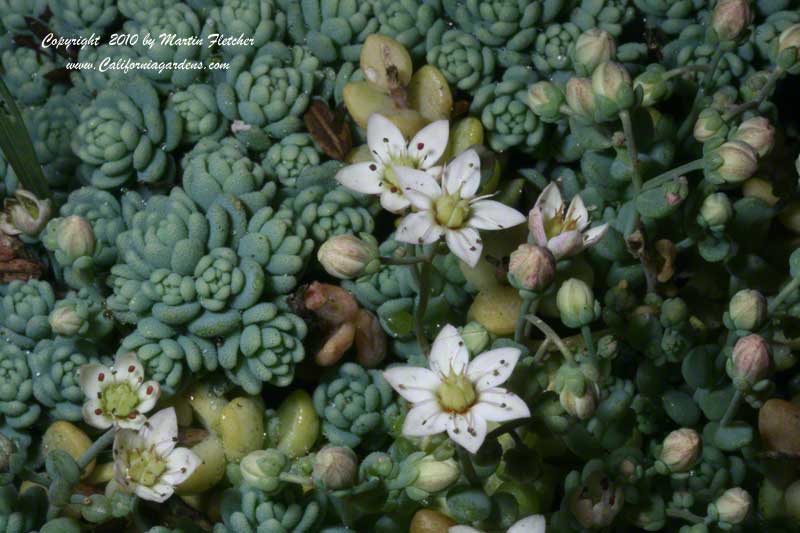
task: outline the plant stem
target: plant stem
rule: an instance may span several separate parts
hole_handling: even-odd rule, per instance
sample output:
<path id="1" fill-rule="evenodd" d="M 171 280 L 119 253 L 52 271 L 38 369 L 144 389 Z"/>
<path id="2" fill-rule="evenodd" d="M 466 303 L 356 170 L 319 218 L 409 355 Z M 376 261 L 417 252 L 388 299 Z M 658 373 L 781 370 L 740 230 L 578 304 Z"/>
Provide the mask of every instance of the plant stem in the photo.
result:
<path id="1" fill-rule="evenodd" d="M 99 437 L 79 459 L 78 458 L 77 464 L 82 472 L 91 461 L 95 459 L 97 455 L 109 446 L 113 442 L 117 428 L 112 427 Z"/>
<path id="2" fill-rule="evenodd" d="M 667 509 L 666 514 L 671 517 L 685 520 L 695 524 L 703 523 L 705 520 L 704 518 L 697 515 L 688 510 L 684 509 Z"/>
<path id="3" fill-rule="evenodd" d="M 710 88 L 720 61 L 723 55 L 722 51 L 717 49 L 712 57 L 709 68 L 704 77 L 701 86 L 696 94 L 689 113 L 679 129 L 677 137 L 682 141 L 692 129 L 699 113 L 699 104 L 703 97 Z"/>
<path id="4" fill-rule="evenodd" d="M 279 479 L 286 482 L 306 486 L 312 486 L 313 484 L 311 478 L 285 472 L 279 475 Z"/>
<path id="5" fill-rule="evenodd" d="M 651 188 L 682 176 L 689 172 L 702 169 L 704 165 L 704 158 L 700 158 L 681 165 L 663 173 L 648 181 L 648 186 L 644 189 L 649 189 Z"/>
<path id="6" fill-rule="evenodd" d="M 421 265 L 421 271 L 419 275 L 419 300 L 417 306 L 415 317 L 415 332 L 418 343 L 423 354 L 427 355 L 429 347 L 429 343 L 424 331 L 424 318 L 427 308 L 430 289 L 430 278 L 432 267 L 430 260 Z M 412 268 L 416 269 L 416 265 L 412 265 Z"/>
<path id="7" fill-rule="evenodd" d="M 594 361 L 596 361 L 596 352 L 591 330 L 588 325 L 581 326 L 581 333 L 583 337 L 584 341 L 590 357 Z"/>
<path id="8" fill-rule="evenodd" d="M 462 471 L 470 484 L 476 487 L 480 487 L 481 483 L 475 471 L 468 451 L 460 445 L 456 445 L 457 454 L 462 467 Z"/>
<path id="9" fill-rule="evenodd" d="M 514 420 L 507 422 L 499 426 L 487 434 L 486 440 L 494 440 L 498 438 L 504 434 L 512 432 L 519 427 L 521 427 L 527 424 L 532 420 L 528 417 Z"/>
<path id="10" fill-rule="evenodd" d="M 391 265 L 414 265 L 425 262 L 430 260 L 430 256 L 426 255 L 424 256 L 398 257 L 391 257 L 381 256 L 380 260 L 382 264 Z"/>
<path id="11" fill-rule="evenodd" d="M 727 426 L 731 421 L 736 414 L 743 398 L 742 392 L 737 389 L 734 394 L 722 418 L 719 423 L 720 428 Z"/>
<path id="12" fill-rule="evenodd" d="M 525 319 L 526 315 L 530 313 L 531 308 L 535 302 L 538 303 L 538 295 L 533 295 L 524 297 L 520 307 L 519 315 L 517 319 L 515 330 L 514 341 L 517 343 L 521 343 L 525 333 L 525 327 L 528 322 Z"/>
<path id="13" fill-rule="evenodd" d="M 687 237 L 682 240 L 676 244 L 676 248 L 678 251 L 682 251 L 691 248 L 695 243 L 694 239 L 691 238 L 691 237 Z"/>
<path id="14" fill-rule="evenodd" d="M 622 125 L 629 157 L 632 169 L 632 178 L 634 189 L 634 193 L 638 194 L 642 187 L 642 177 L 640 171 L 640 163 L 638 155 L 630 113 L 626 110 L 622 110 L 619 115 Z"/>
<path id="15" fill-rule="evenodd" d="M 541 319 L 534 315 L 530 314 L 525 318 L 532 323 L 548 338 L 555 344 L 561 352 L 564 358 L 569 364 L 573 365 L 575 364 L 574 357 L 563 341 L 553 329 Z"/>
<path id="16" fill-rule="evenodd" d="M 735 106 L 723 115 L 723 120 L 726 121 L 730 120 L 750 109 L 758 108 L 764 100 L 774 88 L 777 81 L 783 74 L 783 71 L 779 68 L 774 69 L 776 70 L 771 71 L 766 83 L 759 91 L 759 92 L 754 99 Z"/>
<path id="17" fill-rule="evenodd" d="M 776 296 L 768 305 L 768 314 L 772 314 L 783 302 L 793 292 L 800 286 L 800 276 L 797 276 L 790 281 Z"/>
<path id="18" fill-rule="evenodd" d="M 672 69 L 664 73 L 664 79 L 666 80 L 676 76 L 691 72 L 707 72 L 711 70 L 711 65 L 707 64 L 698 64 L 694 65 L 689 65 Z"/>

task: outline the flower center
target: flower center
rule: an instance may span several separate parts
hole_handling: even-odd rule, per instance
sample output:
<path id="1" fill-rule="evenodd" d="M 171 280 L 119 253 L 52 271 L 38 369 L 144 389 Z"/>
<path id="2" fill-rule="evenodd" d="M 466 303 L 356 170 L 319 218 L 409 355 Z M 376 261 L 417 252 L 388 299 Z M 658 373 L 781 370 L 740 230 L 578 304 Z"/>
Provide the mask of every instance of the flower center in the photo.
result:
<path id="1" fill-rule="evenodd" d="M 463 199 L 459 196 L 441 195 L 435 202 L 434 208 L 437 222 L 442 225 L 452 229 L 461 228 L 469 216 L 470 210 L 468 200 Z"/>
<path id="2" fill-rule="evenodd" d="M 566 215 L 563 205 L 556 214 L 550 219 L 545 221 L 544 225 L 545 233 L 548 238 L 552 238 L 565 232 L 572 231 L 577 229 L 577 221 L 572 218 L 566 219 Z"/>
<path id="3" fill-rule="evenodd" d="M 466 412 L 477 400 L 477 395 L 474 387 L 471 381 L 463 374 L 456 374 L 451 370 L 450 374 L 444 378 L 437 392 L 437 396 L 441 407 L 446 411 L 460 413 Z"/>
<path id="4" fill-rule="evenodd" d="M 392 166 L 407 167 L 417 169 L 419 164 L 417 160 L 405 153 L 400 154 L 394 154 L 390 156 L 383 166 L 383 180 L 386 184 L 387 188 L 392 192 L 398 192 L 400 189 L 399 182 Z"/>
<path id="5" fill-rule="evenodd" d="M 133 482 L 142 486 L 152 487 L 156 484 L 161 476 L 167 469 L 167 464 L 164 458 L 150 449 L 134 449 L 127 450 L 125 464 L 127 464 L 126 477 Z"/>
<path id="6" fill-rule="evenodd" d="M 110 385 L 102 389 L 100 401 L 104 411 L 111 414 L 116 417 L 122 418 L 126 417 L 133 412 L 139 403 L 139 399 L 138 395 L 127 382 L 123 382 Z"/>

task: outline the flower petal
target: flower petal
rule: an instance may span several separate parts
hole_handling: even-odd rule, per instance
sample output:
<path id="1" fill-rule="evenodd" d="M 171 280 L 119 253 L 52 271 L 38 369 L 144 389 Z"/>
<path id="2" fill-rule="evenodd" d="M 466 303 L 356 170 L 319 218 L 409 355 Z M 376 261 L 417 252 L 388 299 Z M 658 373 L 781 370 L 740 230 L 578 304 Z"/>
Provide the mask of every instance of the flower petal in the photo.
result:
<path id="1" fill-rule="evenodd" d="M 144 371 L 143 367 L 139 362 L 135 354 L 129 352 L 117 357 L 113 366 L 112 371 L 118 382 L 122 382 L 127 381 L 131 388 L 135 390 L 142 382 L 144 378 Z"/>
<path id="2" fill-rule="evenodd" d="M 448 533 L 482 533 L 481 531 L 471 527 L 462 525 L 458 525 L 456 526 L 452 526 L 448 529 Z"/>
<path id="3" fill-rule="evenodd" d="M 144 383 L 139 387 L 138 394 L 140 401 L 136 409 L 141 413 L 149 412 L 155 405 L 160 395 L 160 384 L 156 381 L 152 380 Z"/>
<path id="4" fill-rule="evenodd" d="M 440 120 L 432 123 L 423 128 L 413 137 L 408 146 L 408 154 L 419 162 L 419 167 L 425 169 L 432 167 L 442 156 L 448 144 L 449 132 L 449 121 L 445 120 Z"/>
<path id="5" fill-rule="evenodd" d="M 426 368 L 407 366 L 397 366 L 388 369 L 383 373 L 384 377 L 395 390 L 404 398 L 410 402 L 417 403 L 429 400 L 435 399 L 435 392 L 441 384 L 441 381 L 435 373 Z"/>
<path id="6" fill-rule="evenodd" d="M 439 376 L 446 376 L 452 371 L 458 374 L 462 373 L 467 367 L 469 360 L 469 354 L 465 344 L 458 331 L 454 326 L 447 324 L 439 332 L 432 345 L 429 360 L 430 369 Z"/>
<path id="7" fill-rule="evenodd" d="M 191 475 L 202 462 L 199 456 L 192 451 L 186 448 L 176 448 L 171 452 L 167 458 L 167 470 L 162 476 L 160 482 L 170 485 L 176 486 L 188 479 Z"/>
<path id="8" fill-rule="evenodd" d="M 480 392 L 478 403 L 473 406 L 471 410 L 478 416 L 493 422 L 503 422 L 523 418 L 530 416 L 530 411 L 527 405 L 520 397 L 501 388 L 494 388 Z"/>
<path id="9" fill-rule="evenodd" d="M 121 428 L 134 430 L 138 430 L 142 428 L 147 420 L 146 416 L 140 413 L 124 418 L 117 418 L 116 421 L 118 427 Z"/>
<path id="10" fill-rule="evenodd" d="M 383 167 L 380 163 L 374 162 L 362 162 L 345 167 L 338 171 L 335 177 L 336 181 L 349 189 L 366 194 L 379 194 L 383 192 L 382 181 L 383 171 Z"/>
<path id="11" fill-rule="evenodd" d="M 165 456 L 169 454 L 174 448 L 177 438 L 178 433 L 177 420 L 175 409 L 171 407 L 159 411 L 150 417 L 150 418 L 140 431 L 143 438 L 148 445 L 155 445 L 155 449 L 158 454 Z"/>
<path id="12" fill-rule="evenodd" d="M 168 499 L 174 492 L 174 488 L 169 486 L 156 485 L 151 488 L 140 485 L 134 485 L 134 493 L 142 499 L 155 502 L 162 503 Z"/>
<path id="13" fill-rule="evenodd" d="M 426 172 L 406 167 L 401 167 L 395 166 L 393 169 L 402 192 L 408 199 L 415 208 L 423 210 L 429 210 L 434 200 L 442 195 L 441 188 L 435 178 Z"/>
<path id="14" fill-rule="evenodd" d="M 536 244 L 540 246 L 547 247 L 547 237 L 544 222 L 544 218 L 543 213 L 540 207 L 535 206 L 529 213 L 528 220 L 528 228 Z"/>
<path id="15" fill-rule="evenodd" d="M 443 184 L 444 189 L 447 193 L 452 195 L 460 191 L 461 198 L 468 199 L 473 197 L 477 191 L 480 184 L 480 158 L 475 150 L 469 149 L 462 153 L 450 162 L 446 167 L 444 171 Z"/>
<path id="16" fill-rule="evenodd" d="M 111 372 L 109 368 L 99 364 L 88 364 L 81 366 L 79 372 L 79 380 L 81 388 L 88 399 L 96 399 L 104 386 L 110 382 L 111 378 Z"/>
<path id="17" fill-rule="evenodd" d="M 594 227 L 588 230 L 583 233 L 583 243 L 585 249 L 592 246 L 603 238 L 607 232 L 609 225 L 606 223 L 601 225 Z"/>
<path id="18" fill-rule="evenodd" d="M 369 117 L 367 125 L 367 142 L 374 157 L 379 161 L 387 164 L 392 156 L 402 155 L 406 153 L 406 143 L 402 133 L 390 120 L 380 114 L 374 113 Z"/>
<path id="19" fill-rule="evenodd" d="M 521 352 L 518 348 L 506 347 L 484 352 L 471 361 L 467 369 L 467 376 L 475 385 L 478 391 L 486 390 L 497 386 L 505 382 L 510 376 L 518 360 Z"/>
<path id="20" fill-rule="evenodd" d="M 444 413 L 436 400 L 430 400 L 417 404 L 408 412 L 405 418 L 402 433 L 407 436 L 415 437 L 419 437 L 440 434 L 447 430 L 449 418 L 448 414 Z"/>
<path id="21" fill-rule="evenodd" d="M 445 234 L 447 245 L 451 252 L 471 267 L 475 266 L 480 258 L 482 251 L 482 245 L 479 232 L 473 228 L 467 227 L 460 230 L 448 230 Z"/>
<path id="22" fill-rule="evenodd" d="M 508 529 L 507 533 L 545 533 L 546 529 L 546 523 L 544 515 L 533 515 L 518 521 Z"/>
<path id="23" fill-rule="evenodd" d="M 479 416 L 471 410 L 465 414 L 452 414 L 448 419 L 448 425 L 447 430 L 449 438 L 472 453 L 477 453 L 486 437 L 487 429 L 487 425 L 486 420 Z"/>
<path id="24" fill-rule="evenodd" d="M 92 398 L 85 402 L 82 407 L 82 415 L 85 422 L 93 427 L 100 429 L 108 429 L 113 423 L 113 419 L 105 414 L 102 409 L 100 401 L 95 398 Z"/>
<path id="25" fill-rule="evenodd" d="M 589 216 L 588 211 L 580 195 L 575 195 L 572 199 L 565 215 L 565 222 L 574 221 L 578 230 L 581 231 L 589 224 Z"/>
<path id="26" fill-rule="evenodd" d="M 563 207 L 564 202 L 557 184 L 552 182 L 545 187 L 545 188 L 537 199 L 534 208 L 539 208 L 543 215 L 544 220 L 546 221 L 554 218 Z"/>
<path id="27" fill-rule="evenodd" d="M 381 193 L 380 202 L 382 207 L 392 213 L 399 213 L 405 210 L 410 205 L 408 199 L 399 191 L 393 192 L 390 190 L 385 190 Z"/>
<path id="28" fill-rule="evenodd" d="M 435 242 L 440 239 L 444 231 L 434 220 L 431 211 L 420 211 L 405 216 L 401 221 L 398 229 L 395 234 L 395 239 L 401 242 L 416 244 L 429 244 Z"/>
<path id="29" fill-rule="evenodd" d="M 469 226 L 479 229 L 490 230 L 498 230 L 513 227 L 525 222 L 525 216 L 518 211 L 500 202 L 491 200 L 481 200 L 470 205 L 470 217 L 468 223 Z"/>
<path id="30" fill-rule="evenodd" d="M 552 252 L 556 260 L 573 256 L 579 253 L 583 250 L 583 236 L 578 230 L 571 230 L 560 234 L 550 239 L 547 244 L 547 248 Z"/>

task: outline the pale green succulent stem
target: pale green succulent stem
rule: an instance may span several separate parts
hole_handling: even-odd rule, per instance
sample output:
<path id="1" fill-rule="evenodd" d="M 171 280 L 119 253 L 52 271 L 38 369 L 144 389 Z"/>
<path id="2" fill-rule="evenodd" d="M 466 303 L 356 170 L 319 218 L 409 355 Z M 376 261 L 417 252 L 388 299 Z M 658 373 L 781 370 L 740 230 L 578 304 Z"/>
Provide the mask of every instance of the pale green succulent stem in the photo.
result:
<path id="1" fill-rule="evenodd" d="M 581 333 L 583 337 L 585 345 L 592 361 L 596 360 L 596 352 L 595 345 L 591 329 L 588 325 L 581 326 Z"/>
<path id="2" fill-rule="evenodd" d="M 426 256 L 396 257 L 389 257 L 381 256 L 380 259 L 381 263 L 388 265 L 414 265 L 428 261 L 430 259 Z"/>
<path id="3" fill-rule="evenodd" d="M 664 73 L 664 79 L 667 80 L 673 77 L 682 75 L 683 74 L 691 72 L 707 72 L 711 69 L 711 65 L 703 64 L 699 64 L 695 65 L 689 65 L 672 69 Z"/>
<path id="4" fill-rule="evenodd" d="M 532 314 L 528 314 L 525 318 L 539 329 L 548 339 L 556 345 L 566 361 L 571 365 L 575 364 L 574 356 L 560 337 L 549 325 L 538 317 Z"/>
<path id="5" fill-rule="evenodd" d="M 671 517 L 676 518 L 682 519 L 695 524 L 699 524 L 706 522 L 704 518 L 697 515 L 688 510 L 684 509 L 676 509 L 672 508 L 666 510 L 666 514 Z"/>
<path id="6" fill-rule="evenodd" d="M 112 427 L 98 438 L 81 456 L 77 462 L 78 468 L 82 471 L 95 459 L 97 455 L 108 447 L 113 442 L 117 428 Z"/>
<path id="7" fill-rule="evenodd" d="M 648 181 L 644 188 L 646 190 L 683 176 L 690 172 L 702 169 L 705 163 L 703 158 L 700 158 L 674 168 L 655 177 Z"/>
<path id="8" fill-rule="evenodd" d="M 628 110 L 623 110 L 618 113 L 623 127 L 623 131 L 632 171 L 632 180 L 634 188 L 634 193 L 637 195 L 642 188 L 642 178 L 640 170 L 640 163 L 630 114 Z"/>
<path id="9" fill-rule="evenodd" d="M 777 81 L 784 73 L 779 67 L 771 71 L 767 79 L 767 83 L 759 90 L 759 92 L 754 99 L 735 106 L 723 115 L 723 120 L 728 121 L 738 116 L 748 110 L 758 108 L 772 91 Z"/>
<path id="10" fill-rule="evenodd" d="M 736 414 L 743 398 L 743 395 L 741 391 L 737 389 L 731 399 L 722 419 L 720 420 L 719 427 L 721 428 L 727 426 L 731 421 Z"/>
<path id="11" fill-rule="evenodd" d="M 531 295 L 529 296 L 525 296 L 522 301 L 518 318 L 516 323 L 514 339 L 515 343 L 521 343 L 525 334 L 526 326 L 528 323 L 526 320 L 526 315 L 537 312 L 539 298 L 538 295 Z"/>
<path id="12" fill-rule="evenodd" d="M 423 256 L 423 260 L 409 264 L 412 274 L 419 288 L 419 299 L 416 310 L 415 317 L 415 334 L 417 341 L 422 353 L 427 356 L 430 345 L 424 331 L 424 318 L 427 308 L 430 290 L 430 279 L 432 267 L 432 261 L 437 252 L 437 247 L 434 243 L 430 252 Z M 419 270 L 417 265 L 419 262 L 420 265 Z"/>
<path id="13" fill-rule="evenodd" d="M 700 111 L 699 106 L 702 99 L 709 89 L 710 89 L 719 64 L 723 56 L 723 52 L 717 48 L 712 57 L 709 68 L 706 72 L 701 86 L 696 94 L 689 113 L 684 121 L 681 125 L 678 131 L 678 139 L 683 141 L 693 128 L 695 122 Z"/>
<path id="14" fill-rule="evenodd" d="M 309 486 L 314 485 L 310 477 L 302 476 L 285 472 L 279 475 L 279 479 L 286 482 L 305 486 Z"/>
<path id="15" fill-rule="evenodd" d="M 502 424 L 487 434 L 486 440 L 492 441 L 507 433 L 513 433 L 518 428 L 527 425 L 531 420 L 530 416 L 510 421 Z"/>
<path id="16" fill-rule="evenodd" d="M 800 285 L 800 276 L 797 276 L 790 281 L 776 296 L 768 305 L 768 312 L 770 315 L 774 313 L 777 308 L 782 304 L 784 300 L 797 290 Z"/>

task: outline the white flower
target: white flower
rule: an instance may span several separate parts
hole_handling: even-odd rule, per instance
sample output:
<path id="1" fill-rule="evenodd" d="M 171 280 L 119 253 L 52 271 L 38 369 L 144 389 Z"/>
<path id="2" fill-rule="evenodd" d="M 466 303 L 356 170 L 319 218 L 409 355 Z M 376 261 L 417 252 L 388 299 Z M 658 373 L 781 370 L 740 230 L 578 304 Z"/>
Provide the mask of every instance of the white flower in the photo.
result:
<path id="1" fill-rule="evenodd" d="M 546 527 L 545 517 L 542 515 L 532 515 L 517 522 L 508 529 L 506 533 L 545 533 Z M 448 533 L 483 533 L 479 530 L 468 526 L 458 525 L 460 526 L 453 526 L 448 529 Z"/>
<path id="2" fill-rule="evenodd" d="M 142 499 L 159 502 L 163 502 L 173 494 L 175 487 L 188 478 L 201 463 L 201 459 L 188 448 L 175 448 L 178 435 L 177 417 L 173 407 L 156 412 L 138 431 L 127 429 L 120 429 L 116 434 L 113 447 L 114 465 L 114 479 L 126 492 L 132 492 Z"/>
<path id="3" fill-rule="evenodd" d="M 144 369 L 133 353 L 118 356 L 112 368 L 97 364 L 83 365 L 80 369 L 80 386 L 87 398 L 82 410 L 84 420 L 89 424 L 101 430 L 114 425 L 121 428 L 139 429 L 146 421 L 145 413 L 153 409 L 160 394 L 160 387 L 157 381 L 144 381 Z"/>
<path id="4" fill-rule="evenodd" d="M 379 114 L 371 114 L 367 124 L 367 142 L 374 161 L 358 163 L 345 167 L 338 172 L 335 179 L 346 187 L 362 193 L 380 195 L 382 208 L 394 213 L 401 212 L 409 206 L 409 200 L 405 197 L 397 180 L 394 167 L 408 167 L 438 174 L 438 167 L 433 167 L 441 157 L 447 147 L 449 134 L 449 122 L 445 120 L 435 121 L 419 131 L 407 145 L 402 133 L 390 120 Z"/>
<path id="5" fill-rule="evenodd" d="M 557 260 L 575 255 L 598 242 L 605 234 L 608 228 L 608 223 L 586 230 L 590 222 L 588 212 L 580 196 L 574 196 L 568 207 L 563 200 L 558 186 L 554 183 L 550 183 L 541 193 L 529 215 L 528 222 L 530 231 L 537 245 L 548 247 Z"/>
<path id="6" fill-rule="evenodd" d="M 447 324 L 437 336 L 432 346 L 429 362 L 430 369 L 407 366 L 393 367 L 384 372 L 385 378 L 400 395 L 414 405 L 406 416 L 402 431 L 404 435 L 419 437 L 438 434 L 446 431 L 451 439 L 472 453 L 477 452 L 486 437 L 488 422 L 503 422 L 529 416 L 530 412 L 524 401 L 514 394 L 499 386 L 509 378 L 520 356 L 520 351 L 515 348 L 501 348 L 482 353 L 470 362 L 468 352 L 464 342 L 455 327 Z"/>
<path id="7" fill-rule="evenodd" d="M 443 170 L 441 184 L 428 173 L 404 167 L 395 167 L 395 173 L 406 197 L 417 211 L 403 217 L 395 236 L 398 241 L 416 244 L 430 244 L 444 237 L 451 252 L 470 266 L 476 266 L 482 251 L 482 244 L 478 230 L 498 230 L 515 226 L 525 221 L 524 215 L 500 202 L 488 200 L 486 196 L 474 197 L 480 185 L 480 158 L 474 150 L 467 150 L 450 162 Z"/>
<path id="8" fill-rule="evenodd" d="M 48 199 L 40 200 L 32 193 L 18 188 L 13 197 L 5 198 L 4 209 L 0 214 L 0 230 L 8 235 L 15 235 L 24 234 L 32 237 L 39 234 L 49 220 L 52 213 L 52 202 Z"/>

